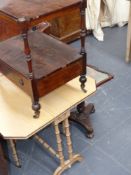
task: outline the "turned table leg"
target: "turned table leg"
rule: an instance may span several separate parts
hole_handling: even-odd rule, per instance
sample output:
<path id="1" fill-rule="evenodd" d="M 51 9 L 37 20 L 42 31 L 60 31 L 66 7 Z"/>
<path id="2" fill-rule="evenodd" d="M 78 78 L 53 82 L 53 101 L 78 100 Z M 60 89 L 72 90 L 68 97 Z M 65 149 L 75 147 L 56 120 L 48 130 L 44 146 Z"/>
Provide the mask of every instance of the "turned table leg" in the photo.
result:
<path id="1" fill-rule="evenodd" d="M 54 173 L 54 175 L 60 175 L 67 169 L 71 167 L 74 163 L 82 160 L 84 158 L 81 155 L 77 154 L 73 154 L 72 143 L 70 134 L 69 123 L 68 119 L 69 117 L 69 113 L 67 112 L 63 118 L 63 122 L 60 118 L 60 121 L 59 119 L 54 122 L 55 131 L 57 143 L 58 149 L 58 153 L 60 162 L 60 166 L 58 167 Z M 63 126 L 65 133 L 67 144 L 68 154 L 68 158 L 66 161 L 64 158 L 63 150 L 62 146 L 62 142 L 60 134 L 59 126 L 58 126 L 61 121 L 63 124 Z"/>
<path id="2" fill-rule="evenodd" d="M 73 156 L 73 152 L 72 145 L 71 136 L 69 128 L 69 123 L 68 119 L 64 119 L 66 120 L 62 122 L 64 122 L 65 132 L 65 134 L 67 142 L 67 146 L 69 158 L 69 160 L 71 160 Z"/>
<path id="3" fill-rule="evenodd" d="M 85 102 L 81 102 L 77 107 L 77 111 L 76 112 L 72 112 L 69 119 L 80 124 L 85 128 L 87 132 L 87 136 L 88 138 L 92 138 L 94 134 L 93 132 L 93 128 L 90 122 L 89 116 L 93 111 L 94 113 L 94 106 L 93 104 L 89 104 L 86 106 L 85 107 Z M 80 53 L 83 57 L 83 73 L 80 78 L 81 86 L 82 90 L 86 93 L 85 87 L 86 79 L 86 67 L 87 61 L 86 61 L 87 56 L 85 48 L 85 43 L 86 31 L 86 20 L 85 16 L 86 16 L 85 12 L 87 5 L 87 0 L 82 0 L 81 3 L 81 30 L 80 34 L 81 44 L 81 51 Z"/>
<path id="4" fill-rule="evenodd" d="M 65 162 L 63 153 L 62 140 L 61 139 L 59 127 L 57 123 L 55 123 L 54 128 L 55 126 L 55 131 L 57 144 L 58 148 L 58 153 L 60 161 L 60 166 L 63 167 L 64 166 L 64 162 Z"/>
<path id="5" fill-rule="evenodd" d="M 67 144 L 68 153 L 68 157 L 70 162 L 70 166 L 71 165 L 76 162 L 79 161 L 80 161 L 84 158 L 79 154 L 74 154 L 73 151 L 72 144 L 71 135 L 69 127 L 69 122 L 68 118 L 63 121 L 64 123 L 65 129 L 65 133 Z"/>
<path id="6" fill-rule="evenodd" d="M 68 119 L 70 115 L 70 112 L 68 111 L 66 112 L 60 116 L 57 117 L 53 123 L 55 131 L 57 147 L 57 151 L 54 150 L 42 137 L 37 134 L 36 133 L 33 137 L 37 142 L 41 144 L 43 148 L 48 150 L 52 155 L 59 159 L 60 163 L 58 167 L 55 171 L 53 175 L 60 175 L 67 169 L 71 167 L 74 163 L 79 162 L 84 158 L 79 154 L 74 154 L 73 151 L 71 137 L 71 135 L 69 127 L 69 121 Z M 63 146 L 61 137 L 60 133 L 59 124 L 62 123 L 66 138 L 68 152 L 68 158 L 66 161 L 65 159 L 63 151 Z"/>
<path id="7" fill-rule="evenodd" d="M 14 160 L 16 166 L 20 168 L 21 167 L 18 156 L 16 149 L 15 141 L 13 140 L 8 140 L 8 143 L 11 149 L 12 156 Z"/>

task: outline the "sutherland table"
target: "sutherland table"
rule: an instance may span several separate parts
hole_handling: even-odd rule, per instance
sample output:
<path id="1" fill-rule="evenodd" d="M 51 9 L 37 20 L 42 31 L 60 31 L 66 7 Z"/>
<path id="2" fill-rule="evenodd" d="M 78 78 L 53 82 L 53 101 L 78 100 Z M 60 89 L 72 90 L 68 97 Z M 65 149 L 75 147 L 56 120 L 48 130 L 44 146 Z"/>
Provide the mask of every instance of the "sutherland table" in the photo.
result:
<path id="1" fill-rule="evenodd" d="M 57 169 L 54 174 L 57 175 L 59 174 L 75 162 L 81 160 L 81 156 L 72 154 L 71 140 L 70 137 L 68 118 L 70 114 L 70 110 L 84 100 L 90 95 L 96 91 L 95 79 L 88 77 L 88 86 L 86 85 L 87 93 L 84 93 L 80 90 L 78 78 L 76 78 L 45 96 L 39 99 L 42 106 L 41 109 L 41 117 L 37 119 L 32 118 L 33 111 L 27 107 L 31 104 L 30 97 L 19 88 L 11 82 L 4 76 L 0 76 L 0 104 L 1 108 L 0 113 L 0 133 L 4 139 L 10 140 L 13 146 L 12 140 L 23 139 L 27 139 L 34 135 L 35 139 L 45 146 L 52 154 L 56 155 L 56 157 L 60 159 L 60 165 Z M 55 128 L 56 138 L 58 146 L 58 154 L 41 139 L 36 133 L 44 128 L 53 122 Z M 65 161 L 63 156 L 62 149 L 61 140 L 59 132 L 58 125 L 60 122 L 64 122 L 65 133 L 67 140 L 68 151 L 69 155 L 69 160 Z M 17 157 L 15 155 L 15 160 Z"/>

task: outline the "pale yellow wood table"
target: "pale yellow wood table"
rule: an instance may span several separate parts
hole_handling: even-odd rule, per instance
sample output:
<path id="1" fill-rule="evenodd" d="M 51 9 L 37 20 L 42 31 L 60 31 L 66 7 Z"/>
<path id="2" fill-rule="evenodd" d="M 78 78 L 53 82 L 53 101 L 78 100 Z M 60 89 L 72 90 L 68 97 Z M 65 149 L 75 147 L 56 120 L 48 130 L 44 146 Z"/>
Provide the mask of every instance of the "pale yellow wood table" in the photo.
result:
<path id="1" fill-rule="evenodd" d="M 81 160 L 81 155 L 73 155 L 72 145 L 70 135 L 68 118 L 70 114 L 70 110 L 81 102 L 85 100 L 89 95 L 93 94 L 96 90 L 95 80 L 89 77 L 86 85 L 87 93 L 83 93 L 80 88 L 79 78 L 74 79 L 65 85 L 53 91 L 40 99 L 41 107 L 42 105 L 40 117 L 37 119 L 32 118 L 33 112 L 31 108 L 31 101 L 30 97 L 3 76 L 0 76 L 0 108 L 1 106 L 0 113 L 0 133 L 4 139 L 9 139 L 10 141 L 20 139 L 27 139 L 34 135 L 35 139 L 39 141 L 45 147 L 47 147 L 50 152 L 60 159 L 60 165 L 57 169 L 54 174 L 60 174 L 67 168 L 75 162 Z M 58 154 L 50 147 L 47 146 L 49 145 L 42 140 L 36 133 L 52 123 L 54 124 L 57 143 L 58 145 Z M 68 151 L 69 155 L 69 159 L 65 161 L 63 156 L 62 147 L 58 123 L 63 122 L 65 129 L 65 133 L 67 141 Z M 13 150 L 16 160 L 17 158 L 15 150 Z M 13 144 L 12 147 L 13 149 Z"/>

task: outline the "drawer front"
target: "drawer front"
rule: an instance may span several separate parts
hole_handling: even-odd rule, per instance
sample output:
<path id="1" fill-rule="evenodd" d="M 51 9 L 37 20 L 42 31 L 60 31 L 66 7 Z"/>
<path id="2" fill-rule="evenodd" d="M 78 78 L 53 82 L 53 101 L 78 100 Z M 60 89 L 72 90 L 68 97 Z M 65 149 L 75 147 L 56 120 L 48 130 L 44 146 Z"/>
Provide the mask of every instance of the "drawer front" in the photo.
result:
<path id="1" fill-rule="evenodd" d="M 25 78 L 24 76 L 13 69 L 5 63 L 0 60 L 0 70 L 3 74 L 4 75 L 16 85 L 24 91 L 31 96 L 32 96 L 32 90 L 31 81 L 30 80 Z"/>
<path id="2" fill-rule="evenodd" d="M 46 77 L 41 78 L 43 79 L 37 80 L 37 88 L 39 96 L 40 97 L 46 94 L 59 87 L 63 85 L 74 78 L 82 74 L 83 70 L 83 63 L 82 59 L 81 59 L 77 61 L 61 69 L 60 69 Z"/>

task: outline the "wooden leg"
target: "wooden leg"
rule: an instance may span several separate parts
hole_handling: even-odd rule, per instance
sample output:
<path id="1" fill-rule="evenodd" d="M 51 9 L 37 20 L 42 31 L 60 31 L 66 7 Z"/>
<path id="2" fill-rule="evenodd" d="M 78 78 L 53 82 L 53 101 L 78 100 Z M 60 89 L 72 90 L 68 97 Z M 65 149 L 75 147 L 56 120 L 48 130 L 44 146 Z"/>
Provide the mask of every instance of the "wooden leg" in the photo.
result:
<path id="1" fill-rule="evenodd" d="M 9 144 L 11 149 L 13 158 L 16 166 L 20 168 L 21 167 L 17 153 L 16 148 L 15 141 L 13 140 L 8 140 L 8 144 Z"/>
<path id="2" fill-rule="evenodd" d="M 52 155 L 57 157 L 58 159 L 59 157 L 59 156 L 56 152 L 52 147 L 48 145 L 48 143 L 44 141 L 45 140 L 36 134 L 33 138 L 39 143 L 43 146 L 43 148 L 47 149 Z"/>
<path id="3" fill-rule="evenodd" d="M 1 142 L 0 145 L 0 175 L 8 175 L 8 164 L 4 154 L 4 152 Z"/>
<path id="4" fill-rule="evenodd" d="M 57 123 L 55 123 L 54 127 L 55 125 L 55 131 L 57 143 L 58 149 L 58 153 L 60 161 L 60 166 L 63 167 L 64 166 L 64 162 L 65 162 L 63 153 L 62 142 L 61 138 L 60 133 L 59 127 Z"/>
<path id="5" fill-rule="evenodd" d="M 60 161 L 60 164 L 54 173 L 54 175 L 60 175 L 67 169 L 71 167 L 71 165 L 78 161 L 80 161 L 84 158 L 78 154 L 73 154 L 73 151 L 71 137 L 69 126 L 69 122 L 68 119 L 70 115 L 70 113 L 69 111 L 64 114 L 58 117 L 54 122 L 54 127 L 55 131 L 56 139 L 58 150 L 57 152 L 50 146 L 46 143 L 42 137 L 36 134 L 32 137 L 39 143 L 53 155 L 57 157 Z M 60 133 L 59 124 L 62 123 L 63 125 L 63 130 L 64 128 L 67 144 L 68 154 L 68 158 L 69 159 L 65 160 L 63 152 L 62 141 Z"/>
<path id="6" fill-rule="evenodd" d="M 62 122 L 63 132 L 64 135 L 66 131 L 65 130 L 65 122 Z"/>
<path id="7" fill-rule="evenodd" d="M 69 123 L 68 119 L 65 119 L 64 123 L 63 121 L 65 128 L 65 133 L 67 142 L 67 146 L 68 150 L 69 160 L 71 160 L 73 156 L 72 143 L 70 133 L 69 127 Z"/>
<path id="8" fill-rule="evenodd" d="M 54 173 L 54 175 L 60 175 L 67 169 L 71 167 L 71 165 L 78 161 L 81 161 L 83 158 L 78 154 L 73 155 L 75 154 L 73 154 L 72 143 L 70 135 L 69 124 L 68 118 L 67 118 L 62 122 L 65 124 L 63 124 L 65 128 L 65 132 L 67 143 L 68 153 L 69 159 L 65 161 L 64 158 L 64 156 L 62 150 L 62 145 L 61 141 L 62 142 L 60 137 L 60 133 L 57 121 L 55 124 L 55 130 L 56 136 L 58 147 L 58 152 L 60 161 L 60 165 L 56 170 Z"/>
<path id="9" fill-rule="evenodd" d="M 87 134 L 85 135 L 89 138 L 92 138 L 94 135 L 93 127 L 92 127 L 89 116 L 90 116 L 90 114 L 95 112 L 95 109 L 93 104 L 91 104 L 91 103 L 86 106 L 85 107 L 85 102 L 80 103 L 77 107 L 77 111 L 73 112 L 71 112 L 70 117 L 69 119 L 79 124 L 86 129 Z"/>

